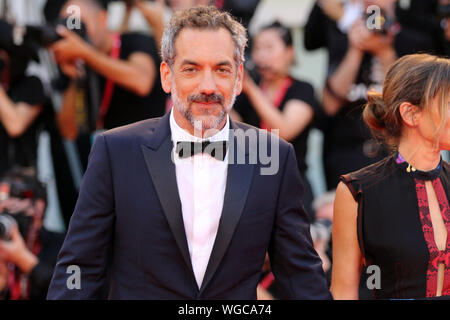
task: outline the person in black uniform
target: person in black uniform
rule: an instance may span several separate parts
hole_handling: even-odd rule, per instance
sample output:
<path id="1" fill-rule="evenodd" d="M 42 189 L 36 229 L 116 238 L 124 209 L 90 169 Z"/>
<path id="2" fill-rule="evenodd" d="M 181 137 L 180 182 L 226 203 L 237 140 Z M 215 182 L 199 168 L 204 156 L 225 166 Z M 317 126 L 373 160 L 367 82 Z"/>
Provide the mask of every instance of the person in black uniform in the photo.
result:
<path id="1" fill-rule="evenodd" d="M 64 234 L 51 231 L 42 226 L 47 203 L 46 188 L 34 177 L 19 169 L 15 169 L 8 172 L 0 178 L 0 299 L 22 300 L 27 299 L 45 299 L 56 262 L 57 255 L 64 239 Z"/>
<path id="2" fill-rule="evenodd" d="M 362 108 L 366 101 L 366 92 L 370 89 L 380 90 L 385 73 L 397 57 L 394 46 L 395 30 L 395 25 L 383 25 L 381 30 L 375 29 L 369 30 L 366 23 L 367 18 L 364 14 L 369 5 L 375 4 L 384 10 L 386 21 L 393 21 L 394 7 L 391 1 L 384 2 L 379 0 L 372 1 L 366 0 L 361 2 L 361 13 L 355 15 L 345 30 L 341 25 L 337 16 L 332 15 L 325 3 L 338 2 L 337 0 L 330 0 L 317 2 L 312 10 L 305 29 L 304 45 L 307 50 L 313 50 L 325 46 L 328 50 L 329 63 L 322 99 L 323 111 L 320 118 L 319 127 L 324 134 L 323 159 L 327 189 L 332 190 L 336 188 L 341 174 L 359 169 L 382 159 L 387 154 L 371 137 L 369 131 L 361 119 Z"/>
<path id="3" fill-rule="evenodd" d="M 82 161 L 85 168 L 92 140 L 91 133 L 98 129 L 110 129 L 150 118 L 162 116 L 165 111 L 166 95 L 163 91 L 160 83 L 159 70 L 160 58 L 154 40 L 151 36 L 138 33 L 128 33 L 120 34 L 110 32 L 107 28 L 107 12 L 102 2 L 95 0 L 69 0 L 61 10 L 61 16 L 65 18 L 71 15 L 66 10 L 72 5 L 80 6 L 81 20 L 85 27 L 85 33 L 88 40 L 84 39 L 74 32 L 63 27 L 59 26 L 57 30 L 62 39 L 52 45 L 51 49 L 59 66 L 64 74 L 70 78 L 69 84 L 64 92 L 62 105 L 57 118 L 62 135 L 69 140 L 87 140 L 80 149 Z M 90 81 L 87 86 L 80 86 L 80 79 L 85 78 L 89 70 L 98 75 L 98 81 Z M 84 70 L 80 67 L 81 61 L 85 66 Z M 82 98 L 90 103 L 84 103 Z M 94 113 L 96 117 L 92 119 Z"/>
<path id="4" fill-rule="evenodd" d="M 40 79 L 35 76 L 27 76 L 25 72 L 32 55 L 26 46 L 15 46 L 6 35 L 12 34 L 13 26 L 3 21 L 0 21 L 0 32 L 2 36 L 0 40 L 0 175 L 17 166 L 30 168 L 31 170 L 36 171 L 37 154 L 37 139 L 39 128 L 41 123 L 37 121 L 38 115 L 42 112 L 45 99 L 44 89 Z"/>
<path id="5" fill-rule="evenodd" d="M 450 109 L 450 60 L 426 54 L 416 54 L 403 56 L 388 71 L 383 87 L 383 94 L 369 91 L 363 117 L 375 136 L 393 147 L 393 153 L 381 161 L 354 172 L 343 175 L 337 189 L 334 209 L 333 232 L 333 266 L 331 290 L 335 299 L 373 298 L 378 299 L 401 299 L 450 297 L 450 239 L 447 235 L 450 231 L 450 164 L 441 159 L 440 150 L 450 150 L 450 122 L 448 118 Z M 371 273 L 370 279 L 364 277 Z"/>
<path id="6" fill-rule="evenodd" d="M 268 129 L 279 129 L 279 136 L 293 144 L 295 150 L 299 169 L 306 189 L 304 202 L 306 210 L 312 219 L 313 211 L 311 207 L 313 196 L 311 188 L 305 174 L 307 167 L 306 162 L 307 140 L 315 112 L 319 107 L 312 85 L 304 81 L 294 79 L 290 74 L 290 68 L 294 61 L 295 55 L 290 30 L 277 22 L 261 29 L 254 38 L 254 45 L 252 49 L 252 58 L 262 79 L 257 83 L 248 75 L 244 76 L 243 93 L 236 101 L 235 110 L 243 121 L 257 127 Z"/>

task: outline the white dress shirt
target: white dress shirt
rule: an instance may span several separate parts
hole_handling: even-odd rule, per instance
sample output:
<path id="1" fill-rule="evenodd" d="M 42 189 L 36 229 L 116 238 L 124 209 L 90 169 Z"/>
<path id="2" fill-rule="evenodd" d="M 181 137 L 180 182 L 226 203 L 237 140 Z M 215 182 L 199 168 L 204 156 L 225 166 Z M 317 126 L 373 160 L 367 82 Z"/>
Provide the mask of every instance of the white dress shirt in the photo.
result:
<path id="1" fill-rule="evenodd" d="M 204 277 L 216 236 L 222 211 L 227 177 L 228 161 L 228 150 L 223 161 L 217 160 L 209 155 L 200 153 L 184 159 L 179 158 L 174 148 L 172 152 L 175 165 L 177 186 L 181 202 L 183 220 L 194 274 L 199 288 L 200 288 Z M 200 142 L 205 140 L 214 141 L 229 141 L 229 120 L 228 115 L 225 126 L 216 134 L 206 139 L 193 136 L 177 124 L 171 109 L 170 126 L 174 147 L 178 141 L 191 141 Z"/>

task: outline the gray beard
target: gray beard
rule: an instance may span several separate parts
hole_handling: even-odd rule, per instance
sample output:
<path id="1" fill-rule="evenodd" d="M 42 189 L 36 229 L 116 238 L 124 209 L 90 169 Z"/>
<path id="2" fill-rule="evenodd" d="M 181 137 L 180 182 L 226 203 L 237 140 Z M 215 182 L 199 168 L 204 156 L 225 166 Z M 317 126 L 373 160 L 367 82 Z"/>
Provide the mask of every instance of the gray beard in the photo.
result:
<path id="1" fill-rule="evenodd" d="M 191 107 L 182 101 L 178 96 L 175 83 L 172 80 L 172 86 L 171 95 L 174 107 L 179 112 L 189 121 L 196 130 L 202 130 L 204 131 L 212 129 L 217 129 L 218 131 L 220 125 L 232 108 L 235 102 L 236 97 L 237 93 L 237 86 L 238 82 L 236 81 L 234 86 L 232 98 L 229 104 L 224 105 L 221 110 L 218 116 L 205 114 L 200 116 L 196 116 L 192 114 Z"/>

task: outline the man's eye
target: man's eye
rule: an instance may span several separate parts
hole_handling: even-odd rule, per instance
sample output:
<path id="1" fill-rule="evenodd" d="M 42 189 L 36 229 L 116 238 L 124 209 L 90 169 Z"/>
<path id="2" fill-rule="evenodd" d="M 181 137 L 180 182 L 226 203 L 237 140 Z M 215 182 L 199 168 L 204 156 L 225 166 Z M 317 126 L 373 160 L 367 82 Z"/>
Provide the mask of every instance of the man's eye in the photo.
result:
<path id="1" fill-rule="evenodd" d="M 196 69 L 191 67 L 183 69 L 183 72 L 188 73 L 192 73 L 196 71 Z"/>
<path id="2" fill-rule="evenodd" d="M 217 70 L 219 73 L 226 74 L 227 74 L 231 72 L 228 68 L 220 68 Z"/>

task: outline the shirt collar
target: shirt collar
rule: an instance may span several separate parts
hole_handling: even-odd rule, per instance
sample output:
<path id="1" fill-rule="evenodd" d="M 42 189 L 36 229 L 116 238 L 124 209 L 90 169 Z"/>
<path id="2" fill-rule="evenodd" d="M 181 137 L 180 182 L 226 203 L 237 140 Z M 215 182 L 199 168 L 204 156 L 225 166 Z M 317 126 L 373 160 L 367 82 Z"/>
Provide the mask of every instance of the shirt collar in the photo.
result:
<path id="1" fill-rule="evenodd" d="M 197 137 L 192 135 L 184 129 L 179 126 L 175 120 L 173 113 L 173 107 L 170 115 L 170 125 L 172 140 L 174 144 L 179 141 L 190 141 L 199 142 L 208 140 L 209 141 L 229 141 L 229 117 L 230 116 L 226 115 L 226 122 L 223 128 L 213 136 L 207 138 L 203 138 Z"/>

